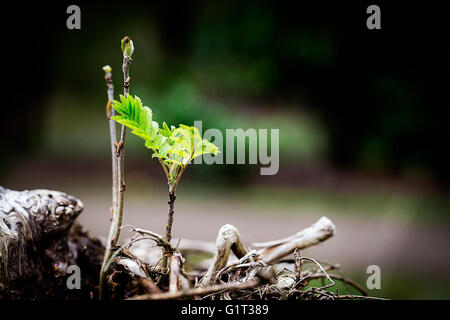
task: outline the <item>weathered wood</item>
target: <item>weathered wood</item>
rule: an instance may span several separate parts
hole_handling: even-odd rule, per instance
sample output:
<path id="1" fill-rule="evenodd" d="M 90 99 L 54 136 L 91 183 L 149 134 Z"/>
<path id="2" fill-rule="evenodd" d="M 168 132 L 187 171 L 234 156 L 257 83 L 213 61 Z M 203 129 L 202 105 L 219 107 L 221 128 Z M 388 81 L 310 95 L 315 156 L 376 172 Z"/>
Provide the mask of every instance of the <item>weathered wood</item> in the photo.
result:
<path id="1" fill-rule="evenodd" d="M 249 246 L 252 248 L 257 249 L 259 258 L 265 261 L 266 263 L 271 264 L 280 260 L 292 253 L 293 253 L 296 248 L 300 250 L 317 244 L 333 236 L 336 232 L 336 228 L 333 222 L 326 217 L 322 217 L 311 226 L 303 230 L 302 230 L 291 236 L 283 239 L 260 243 L 254 243 Z"/>
<path id="2" fill-rule="evenodd" d="M 36 190 L 14 191 L 0 187 L 0 282 L 7 286 L 17 282 L 24 281 L 28 278 L 41 278 L 42 274 L 51 270 L 63 273 L 68 265 L 75 264 L 76 260 L 74 253 L 69 249 L 68 240 L 69 231 L 75 220 L 84 208 L 81 201 L 63 192 L 44 190 Z"/>

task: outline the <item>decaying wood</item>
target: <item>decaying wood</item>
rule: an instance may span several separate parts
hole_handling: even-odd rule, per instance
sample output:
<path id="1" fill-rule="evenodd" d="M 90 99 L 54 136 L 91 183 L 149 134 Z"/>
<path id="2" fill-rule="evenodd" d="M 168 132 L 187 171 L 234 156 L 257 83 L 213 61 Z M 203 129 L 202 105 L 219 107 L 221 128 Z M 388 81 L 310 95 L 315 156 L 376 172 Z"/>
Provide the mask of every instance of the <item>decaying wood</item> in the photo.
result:
<path id="1" fill-rule="evenodd" d="M 84 284 L 93 282 L 97 278 L 104 248 L 100 241 L 90 237 L 79 225 L 74 225 L 74 221 L 84 208 L 82 202 L 74 197 L 62 192 L 46 190 L 35 190 L 15 191 L 0 187 L 0 286 L 6 287 L 6 297 L 14 299 L 47 297 L 73 298 L 89 297 L 94 286 Z M 78 265 L 83 271 L 83 290 L 68 290 L 66 283 L 67 274 L 66 270 L 69 265 Z M 60 295 L 64 291 L 64 297 Z"/>

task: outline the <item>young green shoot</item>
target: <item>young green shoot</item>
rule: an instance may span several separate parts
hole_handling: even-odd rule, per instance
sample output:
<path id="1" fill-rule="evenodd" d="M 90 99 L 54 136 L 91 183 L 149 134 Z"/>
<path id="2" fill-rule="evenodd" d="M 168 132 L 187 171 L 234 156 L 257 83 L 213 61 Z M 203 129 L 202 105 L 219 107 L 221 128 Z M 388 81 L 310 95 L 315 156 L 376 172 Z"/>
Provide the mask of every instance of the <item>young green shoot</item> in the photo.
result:
<path id="1" fill-rule="evenodd" d="M 141 100 L 138 96 L 133 97 L 129 95 L 124 96 L 120 95 L 120 101 L 114 100 L 112 106 L 118 114 L 111 119 L 131 129 L 133 134 L 143 139 L 146 147 L 153 152 L 152 158 L 157 158 L 162 167 L 166 177 L 169 188 L 169 206 L 168 221 L 166 227 L 165 240 L 170 243 L 172 236 L 172 230 L 174 210 L 174 204 L 176 197 L 176 189 L 185 170 L 192 160 L 199 156 L 210 153 L 215 155 L 220 152 L 217 146 L 207 140 L 202 138 L 197 128 L 193 126 L 187 126 L 182 124 L 176 128 L 173 126 L 170 127 L 163 121 L 161 128 L 157 122 L 153 120 L 152 110 L 148 107 L 143 105 Z M 165 267 L 165 262 L 170 252 L 164 252 L 163 266 Z"/>

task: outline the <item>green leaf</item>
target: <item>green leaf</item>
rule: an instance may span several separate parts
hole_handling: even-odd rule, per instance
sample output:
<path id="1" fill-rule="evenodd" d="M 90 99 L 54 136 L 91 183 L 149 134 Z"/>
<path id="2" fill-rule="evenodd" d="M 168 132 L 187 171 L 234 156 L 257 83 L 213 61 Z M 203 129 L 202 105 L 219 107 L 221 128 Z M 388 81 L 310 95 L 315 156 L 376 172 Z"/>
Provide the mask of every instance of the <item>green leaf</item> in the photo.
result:
<path id="1" fill-rule="evenodd" d="M 198 130 L 195 126 L 188 126 L 181 124 L 180 127 L 175 129 L 172 133 L 170 139 L 173 145 L 172 148 L 171 153 L 181 158 L 180 161 L 184 167 L 190 161 L 195 158 L 204 154 L 210 153 L 214 155 L 218 154 L 220 152 L 217 146 L 207 140 L 202 138 Z"/>
<path id="2" fill-rule="evenodd" d="M 159 149 L 159 154 L 162 156 L 167 156 L 167 155 L 172 149 L 172 147 L 169 142 L 165 142 Z"/>
<path id="3" fill-rule="evenodd" d="M 120 101 L 115 100 L 112 105 L 118 114 L 111 119 L 131 129 L 132 133 L 145 140 L 145 146 L 153 151 L 152 157 L 156 157 L 163 161 L 166 166 L 170 168 L 170 178 L 173 182 L 179 172 L 180 167 L 186 167 L 190 161 L 199 156 L 209 153 L 216 155 L 220 152 L 217 146 L 207 140 L 202 138 L 198 130 L 195 126 L 189 126 L 181 124 L 178 128 L 170 127 L 164 122 L 161 129 L 156 121 L 152 121 L 152 110 L 143 105 L 139 97 L 128 95 L 124 96 L 120 95 Z"/>
<path id="4" fill-rule="evenodd" d="M 134 98 L 130 95 L 125 95 L 127 96 L 120 95 L 120 101 L 114 100 L 112 106 L 120 115 L 110 117 L 115 121 L 131 129 L 132 133 L 140 137 L 145 140 L 153 140 L 158 133 L 158 123 L 152 120 L 152 110 L 142 104 L 142 102 L 139 97 L 135 96 Z"/>
<path id="5" fill-rule="evenodd" d="M 180 166 L 184 165 L 183 164 L 177 160 L 173 159 L 168 159 L 163 162 L 168 163 L 174 163 Z"/>
<path id="6" fill-rule="evenodd" d="M 170 137 L 172 135 L 173 129 L 172 130 L 167 126 L 166 122 L 163 122 L 163 128 L 161 128 L 159 129 L 159 133 L 166 137 Z"/>

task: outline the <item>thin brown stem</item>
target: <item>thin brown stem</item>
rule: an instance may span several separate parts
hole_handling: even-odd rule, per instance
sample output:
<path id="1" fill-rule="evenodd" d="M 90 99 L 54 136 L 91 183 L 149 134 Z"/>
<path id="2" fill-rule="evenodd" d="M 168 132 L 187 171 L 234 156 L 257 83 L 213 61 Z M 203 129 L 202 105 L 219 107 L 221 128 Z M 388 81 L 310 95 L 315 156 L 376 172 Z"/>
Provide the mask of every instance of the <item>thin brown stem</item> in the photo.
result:
<path id="1" fill-rule="evenodd" d="M 168 203 L 169 205 L 168 220 L 166 228 L 165 238 L 168 243 L 170 243 L 172 236 L 171 232 L 172 230 L 173 221 L 174 209 L 174 205 L 176 198 L 175 192 L 174 191 L 170 191 L 172 192 L 169 192 L 169 199 Z"/>
<path id="2" fill-rule="evenodd" d="M 169 204 L 168 221 L 166 226 L 165 237 L 165 241 L 170 244 L 170 243 L 172 236 L 172 229 L 174 218 L 173 219 L 174 213 L 174 205 L 176 198 L 175 192 L 170 186 L 169 191 L 169 197 L 168 206 Z M 162 267 L 165 268 L 168 266 L 168 261 L 170 261 L 170 256 L 173 252 L 164 247 L 163 252 Z"/>
<path id="3" fill-rule="evenodd" d="M 174 167 L 172 167 L 170 173 L 168 172 L 163 162 L 161 164 L 165 170 L 166 175 L 168 179 L 169 187 L 169 197 L 168 206 L 169 204 L 168 221 L 166 227 L 165 240 L 170 243 L 172 236 L 172 229 L 174 218 L 174 205 L 176 198 L 176 188 L 178 184 L 183 173 L 187 166 L 181 167 L 180 171 L 175 175 L 176 177 L 175 181 L 171 182 L 171 177 L 173 174 Z M 163 250 L 163 257 L 162 264 L 163 268 L 167 267 L 168 258 L 171 253 L 167 250 Z"/>
<path id="4" fill-rule="evenodd" d="M 114 248 L 116 245 L 120 236 L 123 217 L 124 197 L 125 186 L 124 171 L 125 142 L 126 134 L 126 127 L 122 125 L 121 130 L 120 141 L 115 145 L 116 147 L 115 151 L 116 155 L 117 167 L 116 171 L 118 176 L 117 181 L 117 188 L 116 192 L 117 196 L 117 205 L 116 210 L 113 210 L 113 217 L 109 233 L 102 267 L 100 275 L 99 288 L 99 299 L 103 299 L 103 295 L 104 283 L 110 262 L 113 257 Z M 131 56 L 127 56 L 124 54 L 122 69 L 124 77 L 123 91 L 125 96 L 129 93 L 130 77 L 129 72 L 129 68 L 131 60 Z M 130 41 L 129 37 L 125 37 Z"/>
<path id="5" fill-rule="evenodd" d="M 125 188 L 124 169 L 125 146 L 126 132 L 126 126 L 122 125 L 121 130 L 121 137 L 117 148 L 118 168 L 119 172 L 118 181 L 119 191 L 118 195 L 117 216 L 116 214 L 117 221 L 116 226 L 114 229 L 114 234 L 112 239 L 115 246 L 119 238 L 123 217 L 124 195 Z M 123 62 L 122 68 L 124 77 L 124 95 L 126 96 L 129 92 L 130 74 L 129 76 L 130 57 L 124 57 Z"/>
<path id="6" fill-rule="evenodd" d="M 141 235 L 147 234 L 145 235 L 150 235 L 158 245 L 168 250 L 173 251 L 173 249 L 171 245 L 167 242 L 165 238 L 164 238 L 160 235 L 154 232 L 150 231 L 140 228 L 134 228 L 129 231 L 134 232 L 136 232 Z"/>
<path id="7" fill-rule="evenodd" d="M 183 166 L 185 167 L 182 167 L 180 171 L 177 175 L 176 179 L 173 184 L 171 189 L 174 191 L 175 189 L 176 191 L 176 188 L 184 172 L 187 167 L 187 165 Z"/>
<path id="8" fill-rule="evenodd" d="M 117 213 L 115 217 L 115 221 L 113 231 L 113 235 L 111 239 L 111 245 L 114 246 L 116 245 L 120 235 L 121 228 L 123 216 L 124 196 L 125 187 L 124 168 L 125 147 L 126 131 L 126 126 L 122 125 L 121 129 L 121 133 L 120 140 L 117 146 L 116 154 L 118 161 L 118 187 L 119 185 L 118 194 L 118 198 Z M 130 74 L 129 76 L 130 57 L 123 57 L 123 63 L 122 67 L 124 78 L 124 95 L 126 96 L 129 92 Z"/>

